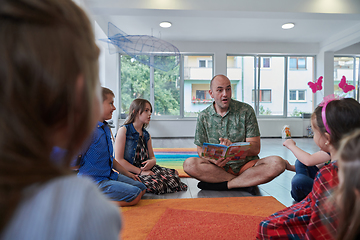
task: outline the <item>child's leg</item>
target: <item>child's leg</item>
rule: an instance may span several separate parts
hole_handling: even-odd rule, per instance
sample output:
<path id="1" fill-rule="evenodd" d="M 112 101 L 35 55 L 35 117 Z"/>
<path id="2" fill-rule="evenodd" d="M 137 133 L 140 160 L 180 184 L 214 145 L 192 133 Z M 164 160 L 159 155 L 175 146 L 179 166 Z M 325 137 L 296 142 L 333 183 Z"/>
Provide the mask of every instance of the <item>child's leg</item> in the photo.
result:
<path id="1" fill-rule="evenodd" d="M 318 169 L 316 166 L 311 166 L 309 167 L 301 163 L 300 161 L 296 160 L 295 166 L 296 168 L 296 174 L 293 178 L 291 183 L 292 185 L 291 194 L 294 200 L 298 202 L 302 200 L 311 192 L 313 184 L 314 178 Z"/>
<path id="2" fill-rule="evenodd" d="M 145 192 L 146 188 L 145 185 L 140 182 L 134 180 L 123 175 L 119 174 L 118 180 L 112 180 L 104 181 L 99 184 L 99 187 L 105 195 L 109 197 L 111 201 L 116 201 L 121 206 L 128 206 L 137 204 Z"/>

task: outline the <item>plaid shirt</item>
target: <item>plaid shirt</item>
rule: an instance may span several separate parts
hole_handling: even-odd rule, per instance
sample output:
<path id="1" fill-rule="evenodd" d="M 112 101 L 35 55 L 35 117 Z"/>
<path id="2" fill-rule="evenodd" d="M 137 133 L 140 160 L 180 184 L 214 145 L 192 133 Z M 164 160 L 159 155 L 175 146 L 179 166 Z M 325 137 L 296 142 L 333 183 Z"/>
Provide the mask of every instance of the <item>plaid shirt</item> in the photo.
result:
<path id="1" fill-rule="evenodd" d="M 336 233 L 337 220 L 336 212 L 332 212 L 332 216 L 324 212 L 324 205 L 333 188 L 338 185 L 338 170 L 337 163 L 335 162 L 322 168 L 315 179 L 312 192 L 302 201 L 274 214 L 270 216 L 260 223 L 258 231 L 257 239 L 333 239 Z"/>

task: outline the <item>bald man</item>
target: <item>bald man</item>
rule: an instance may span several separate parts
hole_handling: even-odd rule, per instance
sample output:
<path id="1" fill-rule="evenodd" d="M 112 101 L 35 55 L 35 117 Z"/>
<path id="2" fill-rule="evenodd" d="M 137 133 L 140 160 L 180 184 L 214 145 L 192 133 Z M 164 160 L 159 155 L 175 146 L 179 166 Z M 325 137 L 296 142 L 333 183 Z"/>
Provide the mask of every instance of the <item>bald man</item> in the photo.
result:
<path id="1" fill-rule="evenodd" d="M 248 104 L 231 99 L 231 93 L 232 93 L 230 80 L 225 75 L 215 75 L 210 83 L 210 88 L 209 92 L 214 101 L 211 105 L 199 113 L 197 123 L 194 143 L 197 145 L 197 150 L 199 157 L 193 157 L 186 159 L 183 166 L 186 173 L 191 176 L 199 180 L 198 187 L 204 190 L 227 190 L 237 188 L 244 189 L 271 181 L 285 170 L 286 164 L 284 160 L 278 156 L 271 156 L 259 159 L 258 155 L 260 151 L 260 134 L 258 124 L 255 113 L 252 107 Z M 221 158 L 217 160 L 208 158 L 202 157 L 202 146 L 204 142 L 227 145 L 237 142 L 250 142 L 251 146 L 245 159 L 236 160 L 229 158 Z"/>

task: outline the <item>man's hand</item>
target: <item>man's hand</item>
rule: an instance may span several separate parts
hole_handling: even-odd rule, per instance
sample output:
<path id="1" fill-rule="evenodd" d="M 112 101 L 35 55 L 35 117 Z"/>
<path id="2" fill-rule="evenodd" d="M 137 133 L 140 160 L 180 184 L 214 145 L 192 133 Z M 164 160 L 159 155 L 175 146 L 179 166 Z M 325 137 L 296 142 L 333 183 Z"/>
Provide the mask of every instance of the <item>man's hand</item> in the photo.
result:
<path id="1" fill-rule="evenodd" d="M 212 163 L 219 167 L 223 167 L 225 166 L 227 162 L 231 161 L 232 160 L 229 156 L 229 158 L 220 158 L 216 160 L 215 159 L 205 158 L 206 159 Z"/>
<path id="2" fill-rule="evenodd" d="M 228 146 L 232 144 L 232 143 L 229 139 L 223 138 L 219 138 L 220 144 Z"/>

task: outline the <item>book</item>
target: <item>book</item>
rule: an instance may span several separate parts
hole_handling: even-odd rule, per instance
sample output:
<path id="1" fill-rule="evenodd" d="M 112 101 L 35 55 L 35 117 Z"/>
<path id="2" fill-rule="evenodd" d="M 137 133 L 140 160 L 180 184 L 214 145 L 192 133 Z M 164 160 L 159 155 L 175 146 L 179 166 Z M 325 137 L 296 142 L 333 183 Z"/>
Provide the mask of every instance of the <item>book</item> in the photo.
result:
<path id="1" fill-rule="evenodd" d="M 203 151 L 202 156 L 218 160 L 220 157 L 225 158 L 231 157 L 235 160 L 244 159 L 247 155 L 248 150 L 250 147 L 250 143 L 248 142 L 238 142 L 232 144 L 228 146 L 220 144 L 204 143 L 203 144 Z"/>

